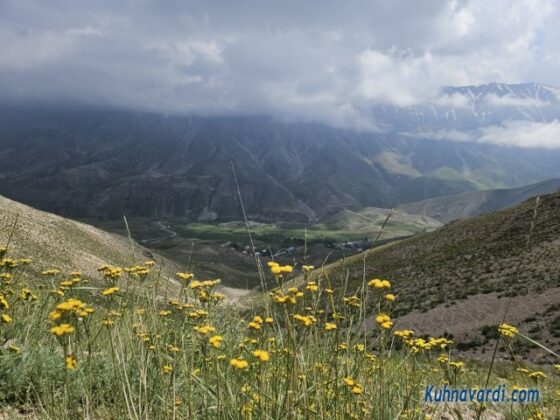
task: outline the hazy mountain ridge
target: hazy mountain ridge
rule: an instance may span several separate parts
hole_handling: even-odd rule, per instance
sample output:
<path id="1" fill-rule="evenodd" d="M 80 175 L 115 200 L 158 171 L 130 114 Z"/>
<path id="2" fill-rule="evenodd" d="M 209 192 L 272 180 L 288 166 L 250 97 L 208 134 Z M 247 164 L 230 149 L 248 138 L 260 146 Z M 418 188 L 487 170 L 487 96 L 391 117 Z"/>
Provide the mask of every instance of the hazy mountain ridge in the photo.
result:
<path id="1" fill-rule="evenodd" d="M 512 121 L 525 121 L 547 123 L 560 119 L 560 88 L 536 83 L 507 84 L 499 83 L 492 83 L 488 85 L 456 87 L 446 87 L 432 100 L 412 106 L 400 107 L 381 105 L 373 108 L 373 118 L 382 129 L 409 133 L 414 136 L 422 135 L 440 138 L 453 138 L 466 140 L 465 133 L 477 132 L 482 128 L 499 125 Z"/>
<path id="2" fill-rule="evenodd" d="M 180 117 L 112 110 L 74 109 L 27 109 L 3 107 L 0 111 L 0 193 L 15 199 L 55 213 L 73 217 L 120 217 L 124 212 L 135 216 L 158 217 L 174 216 L 192 220 L 237 220 L 241 215 L 231 168 L 235 166 L 247 213 L 251 219 L 269 221 L 282 220 L 305 221 L 321 220 L 344 209 L 357 210 L 367 207 L 389 207 L 430 198 L 476 190 L 518 186 L 560 176 L 560 151 L 517 148 L 425 138 L 422 134 L 410 135 L 412 131 L 421 132 L 428 125 L 435 131 L 445 120 L 448 127 L 458 128 L 472 123 L 467 115 L 462 123 L 441 117 L 416 121 L 411 108 L 400 109 L 386 118 L 393 128 L 383 132 L 358 132 L 311 123 L 286 123 L 267 117 Z M 519 97 L 528 89 L 525 98 L 550 101 L 552 112 L 557 112 L 556 94 L 537 85 L 517 85 L 509 88 Z M 505 89 L 495 85 L 476 88 L 448 88 L 483 104 L 483 98 Z M 440 104 L 441 108 L 461 116 L 452 104 Z M 403 124 L 416 128 L 405 133 Z M 486 125 L 479 119 L 475 126 Z"/>
<path id="3" fill-rule="evenodd" d="M 553 179 L 517 188 L 476 191 L 441 197 L 434 198 L 401 205 L 397 208 L 408 213 L 421 215 L 439 220 L 441 222 L 446 223 L 456 219 L 461 219 L 482 214 L 516 205 L 529 198 L 541 194 L 546 194 L 560 191 L 560 179 Z"/>

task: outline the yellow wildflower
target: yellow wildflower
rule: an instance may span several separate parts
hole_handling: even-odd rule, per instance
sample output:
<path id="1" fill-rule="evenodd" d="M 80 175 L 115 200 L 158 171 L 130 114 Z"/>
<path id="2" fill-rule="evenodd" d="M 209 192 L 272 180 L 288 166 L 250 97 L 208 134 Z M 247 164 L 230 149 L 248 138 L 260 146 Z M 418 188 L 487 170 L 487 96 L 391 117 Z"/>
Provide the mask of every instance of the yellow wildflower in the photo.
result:
<path id="1" fill-rule="evenodd" d="M 364 389 L 363 388 L 361 385 L 357 384 L 351 388 L 351 392 L 356 395 L 362 394 Z"/>
<path id="2" fill-rule="evenodd" d="M 541 379 L 545 379 L 547 376 L 541 371 L 532 371 L 528 376 L 532 379 L 538 380 Z"/>
<path id="3" fill-rule="evenodd" d="M 504 323 L 502 323 L 498 328 L 499 333 L 504 337 L 509 338 L 513 337 L 519 332 L 517 328 L 508 324 Z"/>
<path id="4" fill-rule="evenodd" d="M 377 279 L 373 279 L 368 282 L 368 286 L 373 287 L 378 289 L 382 289 L 383 287 L 383 285 L 382 280 L 375 278 Z"/>
<path id="5" fill-rule="evenodd" d="M 191 280 L 194 276 L 194 274 L 185 272 L 180 272 L 176 273 L 176 275 L 178 278 L 184 281 L 186 281 Z"/>
<path id="6" fill-rule="evenodd" d="M 72 326 L 68 324 L 63 324 L 54 327 L 50 330 L 54 335 L 58 336 L 62 336 L 66 334 L 71 334 L 75 332 L 75 328 Z"/>
<path id="7" fill-rule="evenodd" d="M 70 354 L 65 357 L 65 365 L 68 370 L 74 370 L 77 366 L 77 360 L 75 356 Z"/>
<path id="8" fill-rule="evenodd" d="M 244 359 L 240 358 L 235 358 L 237 359 L 231 359 L 230 361 L 230 365 L 235 368 L 240 370 L 244 370 L 249 368 L 249 366 L 248 362 Z"/>
<path id="9" fill-rule="evenodd" d="M 111 287 L 109 288 L 104 290 L 102 293 L 103 296 L 109 296 L 113 294 L 118 292 L 120 290 L 119 287 Z"/>
<path id="10" fill-rule="evenodd" d="M 215 335 L 211 337 L 210 337 L 208 341 L 209 341 L 209 344 L 216 348 L 218 348 L 221 346 L 223 339 L 223 337 L 219 335 Z"/>
<path id="11" fill-rule="evenodd" d="M 334 323 L 327 323 L 326 322 L 324 330 L 329 331 L 337 329 L 337 325 Z"/>
<path id="12" fill-rule="evenodd" d="M 201 335 L 206 335 L 212 332 L 215 332 L 215 327 L 208 325 L 203 325 L 205 326 L 200 326 L 194 327 L 194 331 Z"/>
<path id="13" fill-rule="evenodd" d="M 262 362 L 266 362 L 269 361 L 270 358 L 268 352 L 263 350 L 256 350 L 251 353 Z"/>
<path id="14" fill-rule="evenodd" d="M 313 292 L 315 292 L 319 290 L 319 286 L 315 283 L 317 282 L 308 282 L 306 288 L 306 290 Z"/>
<path id="15" fill-rule="evenodd" d="M 356 383 L 354 379 L 350 377 L 345 377 L 343 381 L 345 385 L 350 386 L 350 387 L 355 385 Z"/>

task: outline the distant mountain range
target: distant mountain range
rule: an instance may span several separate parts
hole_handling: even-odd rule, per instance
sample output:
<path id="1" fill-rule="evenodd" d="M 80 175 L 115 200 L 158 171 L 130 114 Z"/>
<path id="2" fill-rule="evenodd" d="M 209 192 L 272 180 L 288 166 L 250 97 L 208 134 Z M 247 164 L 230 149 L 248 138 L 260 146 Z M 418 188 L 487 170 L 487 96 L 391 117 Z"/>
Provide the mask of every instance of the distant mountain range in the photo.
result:
<path id="1" fill-rule="evenodd" d="M 446 223 L 453 220 L 471 217 L 510 207 L 518 204 L 533 196 L 552 193 L 560 191 L 560 179 L 553 179 L 517 188 L 476 191 L 434 198 L 401 205 L 398 209 L 407 213 L 425 216 Z"/>
<path id="2" fill-rule="evenodd" d="M 423 135 L 442 139 L 464 135 L 463 139 L 467 139 L 469 133 L 474 137 L 485 128 L 492 126 L 499 126 L 510 121 L 522 121 L 542 123 L 550 122 L 560 119 L 560 88 L 536 83 L 510 84 L 493 83 L 487 85 L 444 88 L 437 98 L 421 104 L 404 108 L 384 105 L 376 106 L 373 110 L 374 121 L 383 129 L 408 132 L 412 135 Z"/>
<path id="3" fill-rule="evenodd" d="M 355 211 L 367 207 L 392 207 L 405 203 L 469 191 L 520 186 L 560 176 L 560 151 L 507 147 L 463 141 L 447 141 L 461 133 L 472 137 L 485 128 L 514 120 L 548 122 L 560 116 L 558 89 L 540 85 L 493 85 L 477 87 L 447 88 L 433 103 L 409 108 L 375 107 L 372 118 L 381 130 L 377 132 L 359 132 L 311 123 L 286 123 L 267 117 L 180 117 L 105 109 L 0 107 L 0 194 L 37 207 L 70 217 L 116 218 L 123 214 L 151 217 L 176 217 L 188 220 L 239 220 L 240 211 L 231 168 L 236 170 L 246 210 L 250 219 L 266 221 L 311 221 L 322 220 L 343 210 Z"/>

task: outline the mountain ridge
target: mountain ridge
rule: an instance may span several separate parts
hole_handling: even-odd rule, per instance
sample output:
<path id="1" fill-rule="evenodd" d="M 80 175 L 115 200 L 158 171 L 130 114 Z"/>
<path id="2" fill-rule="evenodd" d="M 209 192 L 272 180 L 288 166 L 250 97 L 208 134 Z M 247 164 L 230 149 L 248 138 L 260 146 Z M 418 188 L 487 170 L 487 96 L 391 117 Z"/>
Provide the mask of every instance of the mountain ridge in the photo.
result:
<path id="1" fill-rule="evenodd" d="M 426 216 L 437 220 L 444 223 L 459 219 L 475 216 L 510 207 L 516 205 L 529 198 L 541 194 L 546 194 L 560 191 L 560 179 L 556 178 L 516 188 L 475 191 L 424 200 L 417 202 L 408 203 L 398 206 L 397 208 L 410 214 L 416 214 Z"/>
<path id="2" fill-rule="evenodd" d="M 515 187 L 559 176 L 560 150 L 525 149 L 461 141 L 432 138 L 426 130 L 437 131 L 442 123 L 457 130 L 483 129 L 486 125 L 508 122 L 513 117 L 508 107 L 495 107 L 494 117 L 485 121 L 475 119 L 460 100 L 458 107 L 452 103 L 439 103 L 439 110 L 453 111 L 460 122 L 438 114 L 436 119 L 420 119 L 430 110 L 411 107 L 390 111 L 385 108 L 389 129 L 382 132 L 361 132 L 304 122 L 281 122 L 272 117 L 213 117 L 177 116 L 98 109 L 24 109 L 4 106 L 0 110 L 0 193 L 39 208 L 74 218 L 117 218 L 125 215 L 160 218 L 171 216 L 193 221 L 235 220 L 242 216 L 230 167 L 235 166 L 247 214 L 253 220 L 319 221 L 344 209 L 357 210 L 368 207 L 386 208 L 434 197 L 484 189 Z M 542 96 L 537 85 L 510 87 L 520 100 Z M 560 116 L 560 108 L 550 97 L 550 107 L 543 115 Z M 455 88 L 444 95 L 468 95 L 469 88 Z M 493 86 L 486 97 L 499 89 Z M 505 90 L 502 98 L 510 99 Z"/>

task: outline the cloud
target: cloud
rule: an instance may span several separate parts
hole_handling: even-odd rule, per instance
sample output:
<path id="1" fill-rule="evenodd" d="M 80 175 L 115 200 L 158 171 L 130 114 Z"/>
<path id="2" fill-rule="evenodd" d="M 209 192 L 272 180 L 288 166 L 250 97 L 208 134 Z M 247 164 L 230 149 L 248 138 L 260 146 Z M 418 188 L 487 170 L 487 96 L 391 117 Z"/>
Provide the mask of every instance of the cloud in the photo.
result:
<path id="1" fill-rule="evenodd" d="M 325 122 L 333 125 L 374 130 L 377 124 L 370 117 L 371 107 L 381 104 L 409 106 L 427 102 L 458 108 L 468 108 L 467 98 L 457 95 L 437 97 L 442 86 L 533 80 L 560 85 L 560 13 L 553 0 L 426 0 L 418 3 L 405 0 L 353 0 L 342 3 L 334 0 L 296 1 L 217 0 L 210 2 L 199 0 L 127 0 L 123 2 L 66 0 L 3 0 L 0 6 L 0 101 L 34 102 L 65 101 L 177 113 L 222 114 L 270 114 L 282 118 Z"/>
<path id="2" fill-rule="evenodd" d="M 458 130 L 453 129 L 449 130 L 439 130 L 419 132 L 409 133 L 401 133 L 409 137 L 418 138 L 430 139 L 437 140 L 446 140 L 464 142 L 471 142 L 476 140 L 476 137 L 469 133 Z"/>
<path id="3" fill-rule="evenodd" d="M 501 107 L 526 107 L 530 108 L 539 107 L 545 107 L 547 104 L 547 102 L 534 98 L 520 98 L 512 95 L 508 95 L 500 96 L 493 94 L 489 94 L 485 96 L 485 103 L 490 106 Z"/>
<path id="4" fill-rule="evenodd" d="M 434 105 L 445 107 L 455 108 L 462 109 L 473 109 L 473 104 L 471 100 L 468 96 L 458 93 L 454 93 L 452 94 L 443 94 L 439 96 L 432 101 Z"/>
<path id="5" fill-rule="evenodd" d="M 550 123 L 541 123 L 521 121 L 514 121 L 508 122 L 501 126 L 493 126 L 485 128 L 478 140 L 479 142 L 490 143 L 500 145 L 512 145 L 527 148 L 539 147 L 544 148 L 560 148 L 560 122 L 556 120 Z"/>

